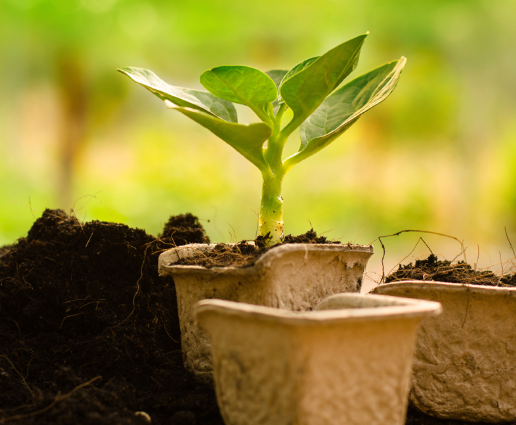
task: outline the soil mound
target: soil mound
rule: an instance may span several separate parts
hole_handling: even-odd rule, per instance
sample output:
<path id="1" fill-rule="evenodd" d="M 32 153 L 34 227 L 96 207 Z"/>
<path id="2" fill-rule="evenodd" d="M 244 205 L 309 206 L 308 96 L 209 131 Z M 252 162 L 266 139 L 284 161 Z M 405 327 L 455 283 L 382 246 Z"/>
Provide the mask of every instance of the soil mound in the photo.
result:
<path id="1" fill-rule="evenodd" d="M 193 243 L 204 243 L 209 244 L 210 240 L 201 224 L 199 222 L 198 218 L 190 213 L 170 217 L 164 228 L 163 232 L 160 236 L 160 239 L 165 242 L 171 243 L 177 246 Z"/>
<path id="2" fill-rule="evenodd" d="M 432 253 L 428 258 L 421 260 L 416 260 L 414 264 L 410 263 L 406 265 L 399 265 L 398 270 L 388 275 L 385 279 L 386 283 L 397 281 L 410 280 L 434 281 L 456 283 L 479 285 L 510 287 L 516 286 L 516 275 L 512 274 L 501 276 L 495 275 L 492 271 L 484 270 L 476 270 L 470 265 L 462 261 L 454 263 L 446 260 L 441 261 Z"/>
<path id="3" fill-rule="evenodd" d="M 134 412 L 143 411 L 151 415 L 153 424 L 186 423 L 180 417 L 191 417 L 196 424 L 222 424 L 212 389 L 196 383 L 184 372 L 179 341 L 180 335 L 173 279 L 159 277 L 157 271 L 158 254 L 171 245 L 139 230 L 120 224 L 95 221 L 83 224 L 59 210 L 46 210 L 41 218 L 37 219 L 26 238 L 20 238 L 0 260 L 0 392 L 0 422 L 55 424 L 90 423 L 101 424 L 141 424 L 147 422 Z M 182 237 L 176 243 L 190 243 L 188 229 L 181 227 Z M 197 240 L 201 228 L 193 226 L 192 239 Z M 174 220 L 170 219 L 166 231 L 173 233 Z"/>

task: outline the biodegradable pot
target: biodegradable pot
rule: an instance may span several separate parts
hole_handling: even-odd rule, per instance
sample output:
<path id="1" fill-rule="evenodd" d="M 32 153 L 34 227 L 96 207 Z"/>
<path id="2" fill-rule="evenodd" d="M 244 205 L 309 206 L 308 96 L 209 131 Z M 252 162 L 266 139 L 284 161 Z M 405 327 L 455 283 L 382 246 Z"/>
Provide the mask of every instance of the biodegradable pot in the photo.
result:
<path id="1" fill-rule="evenodd" d="M 516 288 L 507 288 L 435 282 L 406 281 L 381 285 L 373 289 L 373 293 L 437 301 L 442 304 L 444 313 L 439 317 L 423 319 L 417 338 L 410 402 L 421 411 L 439 418 L 476 422 L 499 423 L 512 423 L 516 421 Z"/>
<path id="2" fill-rule="evenodd" d="M 204 300 L 199 303 L 196 310 L 198 322 L 211 336 L 217 399 L 225 424 L 233 425 L 403 425 L 405 419 L 417 323 L 424 317 L 440 313 L 439 303 L 384 296 L 352 294 L 339 294 L 328 298 L 316 307 L 316 311 L 298 312 L 219 300 Z"/>
<path id="3" fill-rule="evenodd" d="M 210 380 L 212 371 L 209 340 L 206 334 L 198 328 L 195 322 L 194 311 L 195 304 L 200 300 L 213 298 L 298 311 L 308 310 L 314 307 L 323 299 L 336 293 L 347 292 L 359 292 L 367 262 L 373 252 L 373 246 L 342 244 L 285 244 L 267 251 L 250 267 L 220 267 L 208 268 L 196 266 L 173 265 L 180 259 L 213 249 L 216 244 L 191 244 L 168 250 L 159 256 L 159 275 L 172 275 L 176 288 L 184 366 L 202 379 Z"/>

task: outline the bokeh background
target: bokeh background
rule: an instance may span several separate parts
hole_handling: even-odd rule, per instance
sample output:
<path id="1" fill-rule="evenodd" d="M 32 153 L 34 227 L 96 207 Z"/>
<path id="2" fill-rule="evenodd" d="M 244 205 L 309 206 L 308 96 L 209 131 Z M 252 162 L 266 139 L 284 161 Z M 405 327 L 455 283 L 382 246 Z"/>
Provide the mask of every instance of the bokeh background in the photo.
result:
<path id="1" fill-rule="evenodd" d="M 160 100 L 115 71 L 117 67 L 134 66 L 151 69 L 170 84 L 201 89 L 198 76 L 209 67 L 241 63 L 265 70 L 291 67 L 304 58 L 320 54 L 354 36 L 370 31 L 355 76 L 403 55 L 409 59 L 397 89 L 388 100 L 365 115 L 355 126 L 322 152 L 295 167 L 284 180 L 285 232 L 298 235 L 313 226 L 319 233 L 347 242 L 368 243 L 378 237 L 407 229 L 421 229 L 448 234 L 464 240 L 470 262 L 489 266 L 513 256 L 505 232 L 516 240 L 516 3 L 512 0 L 322 0 L 242 1 L 220 0 L 0 0 L 0 247 L 24 235 L 45 207 L 73 210 L 81 220 L 117 221 L 158 235 L 170 215 L 187 212 L 198 215 L 213 241 L 226 242 L 256 237 L 261 180 L 258 170 L 212 134 L 181 115 L 166 109 Z M 461 251 L 457 241 L 433 235 L 409 233 L 385 240 L 387 264 L 393 264 L 411 251 L 421 235 L 432 250 L 452 258 Z M 377 243 L 372 270 L 378 272 L 382 247 Z M 298 147 L 298 135 L 293 135 L 286 151 L 292 153 Z M 428 248 L 421 242 L 412 255 L 428 255 Z M 253 122 L 254 115 L 238 110 L 242 121 Z"/>

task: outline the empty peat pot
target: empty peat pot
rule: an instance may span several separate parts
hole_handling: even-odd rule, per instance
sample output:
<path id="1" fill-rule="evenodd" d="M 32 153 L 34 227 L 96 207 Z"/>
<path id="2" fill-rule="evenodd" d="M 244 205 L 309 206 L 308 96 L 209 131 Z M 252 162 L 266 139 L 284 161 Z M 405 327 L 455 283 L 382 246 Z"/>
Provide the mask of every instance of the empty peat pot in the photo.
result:
<path id="1" fill-rule="evenodd" d="M 382 285 L 373 289 L 373 293 L 437 301 L 443 305 L 443 314 L 437 317 L 423 319 L 417 338 L 410 401 L 416 408 L 430 415 L 445 419 L 492 423 L 516 423 L 516 288 L 507 288 L 438 282 L 404 281 Z"/>
<path id="2" fill-rule="evenodd" d="M 298 312 L 219 300 L 204 300 L 199 303 L 196 310 L 198 323 L 211 336 L 214 375 L 218 402 L 225 424 L 233 425 L 402 425 L 405 419 L 415 337 L 417 324 L 424 317 L 437 314 L 442 310 L 438 303 L 383 296 L 352 294 L 339 294 L 328 298 L 318 305 L 314 311 Z"/>
<path id="3" fill-rule="evenodd" d="M 298 311 L 311 309 L 328 296 L 344 292 L 359 292 L 367 262 L 373 253 L 373 246 L 342 244 L 287 244 L 276 247 L 266 252 L 251 267 L 217 267 L 209 268 L 198 266 L 174 265 L 179 259 L 190 257 L 200 252 L 207 252 L 214 248 L 216 244 L 191 244 L 168 250 L 159 256 L 159 275 L 171 275 L 175 281 L 181 334 L 181 342 L 185 367 L 199 377 L 206 380 L 211 380 L 212 368 L 209 340 L 205 332 L 199 329 L 195 323 L 194 308 L 197 302 L 204 299 L 220 299 Z"/>

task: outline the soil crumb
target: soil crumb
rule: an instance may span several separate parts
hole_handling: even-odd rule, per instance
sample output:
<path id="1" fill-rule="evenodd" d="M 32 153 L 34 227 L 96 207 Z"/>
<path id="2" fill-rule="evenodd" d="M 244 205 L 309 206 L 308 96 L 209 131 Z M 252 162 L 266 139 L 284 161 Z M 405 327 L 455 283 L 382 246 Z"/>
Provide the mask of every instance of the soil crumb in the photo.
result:
<path id="1" fill-rule="evenodd" d="M 249 267 L 255 264 L 256 260 L 266 252 L 284 244 L 295 244 L 299 243 L 316 244 L 339 244 L 342 242 L 329 240 L 323 236 L 317 236 L 317 233 L 312 229 L 305 233 L 297 236 L 287 235 L 284 239 L 283 243 L 275 245 L 271 247 L 265 247 L 265 238 L 259 236 L 254 242 L 242 241 L 236 244 L 217 244 L 211 252 L 207 253 L 202 253 L 192 257 L 179 260 L 175 265 L 196 265 L 209 268 L 216 267 L 225 267 L 229 266 L 238 267 Z"/>
<path id="2" fill-rule="evenodd" d="M 421 260 L 416 260 L 414 264 L 410 263 L 406 265 L 399 265 L 398 270 L 388 275 L 385 279 L 386 283 L 397 281 L 410 280 L 416 280 L 446 282 L 479 285 L 510 287 L 516 286 L 516 274 L 511 274 L 500 276 L 495 275 L 492 271 L 484 270 L 476 270 L 470 265 L 462 261 L 454 263 L 446 260 L 438 260 L 437 255 L 431 254 L 428 258 Z"/>
<path id="3" fill-rule="evenodd" d="M 169 221 L 166 224 L 160 237 L 165 242 L 170 242 L 174 245 L 178 246 L 193 243 L 204 243 L 209 244 L 210 240 L 201 224 L 199 223 L 199 219 L 190 213 L 170 217 Z"/>

